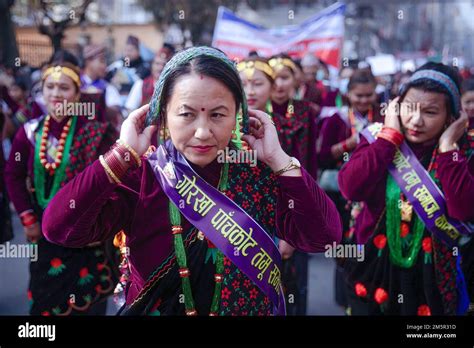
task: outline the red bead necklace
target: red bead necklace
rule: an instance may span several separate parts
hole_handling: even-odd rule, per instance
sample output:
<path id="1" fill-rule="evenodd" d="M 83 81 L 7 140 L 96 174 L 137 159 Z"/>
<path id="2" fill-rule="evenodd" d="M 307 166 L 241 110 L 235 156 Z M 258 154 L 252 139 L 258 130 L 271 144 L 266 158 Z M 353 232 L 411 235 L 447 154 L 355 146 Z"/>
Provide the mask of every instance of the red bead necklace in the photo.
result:
<path id="1" fill-rule="evenodd" d="M 53 163 L 48 163 L 46 154 L 47 150 L 47 144 L 49 133 L 50 118 L 49 114 L 46 118 L 44 123 L 42 136 L 40 146 L 40 150 L 39 154 L 40 162 L 45 169 L 50 175 L 54 175 L 55 170 L 59 167 L 63 158 L 63 154 L 65 142 L 71 126 L 72 120 L 71 117 L 64 126 L 60 136 L 57 150 L 55 159 Z"/>

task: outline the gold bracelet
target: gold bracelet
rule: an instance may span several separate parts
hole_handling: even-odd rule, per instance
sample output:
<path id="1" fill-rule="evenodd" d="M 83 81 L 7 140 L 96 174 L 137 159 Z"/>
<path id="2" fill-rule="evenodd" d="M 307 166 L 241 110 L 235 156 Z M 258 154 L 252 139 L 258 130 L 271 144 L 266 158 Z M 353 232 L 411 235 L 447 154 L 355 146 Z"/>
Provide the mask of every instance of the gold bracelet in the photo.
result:
<path id="1" fill-rule="evenodd" d="M 101 155 L 100 154 L 99 159 L 101 164 L 108 175 L 112 178 L 115 183 L 120 184 L 121 182 L 118 178 L 112 171 L 106 162 L 103 156 Z"/>
<path id="2" fill-rule="evenodd" d="M 301 168 L 301 165 L 299 161 L 294 157 L 290 157 L 290 160 L 288 164 L 283 168 L 275 172 L 274 171 L 275 176 L 279 176 L 288 171 Z"/>
<path id="3" fill-rule="evenodd" d="M 141 167 L 141 161 L 140 157 L 136 151 L 129 145 L 125 143 L 125 142 L 118 138 L 117 143 L 125 147 L 130 152 L 137 162 L 138 163 L 138 167 Z"/>

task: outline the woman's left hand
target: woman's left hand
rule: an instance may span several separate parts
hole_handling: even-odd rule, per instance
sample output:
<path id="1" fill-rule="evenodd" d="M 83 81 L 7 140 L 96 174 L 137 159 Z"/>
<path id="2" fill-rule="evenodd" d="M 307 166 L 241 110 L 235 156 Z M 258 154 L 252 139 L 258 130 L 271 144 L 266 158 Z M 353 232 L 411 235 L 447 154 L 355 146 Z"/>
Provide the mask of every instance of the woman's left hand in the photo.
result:
<path id="1" fill-rule="evenodd" d="M 464 111 L 460 111 L 460 118 L 452 123 L 442 134 L 439 140 L 439 148 L 440 152 L 447 152 L 456 149 L 456 142 L 461 138 L 465 131 L 467 127 L 468 123 L 468 114 Z"/>
<path id="2" fill-rule="evenodd" d="M 267 164 L 272 170 L 277 171 L 284 167 L 288 164 L 290 158 L 283 150 L 280 144 L 277 131 L 269 115 L 262 111 L 254 110 L 249 110 L 249 126 L 250 134 L 243 135 L 242 139 L 247 142 L 252 150 L 256 151 L 257 157 L 259 160 Z"/>
<path id="3" fill-rule="evenodd" d="M 289 244 L 283 240 L 280 240 L 279 243 L 279 247 L 278 247 L 283 260 L 286 260 L 292 257 L 293 254 L 296 249 Z"/>

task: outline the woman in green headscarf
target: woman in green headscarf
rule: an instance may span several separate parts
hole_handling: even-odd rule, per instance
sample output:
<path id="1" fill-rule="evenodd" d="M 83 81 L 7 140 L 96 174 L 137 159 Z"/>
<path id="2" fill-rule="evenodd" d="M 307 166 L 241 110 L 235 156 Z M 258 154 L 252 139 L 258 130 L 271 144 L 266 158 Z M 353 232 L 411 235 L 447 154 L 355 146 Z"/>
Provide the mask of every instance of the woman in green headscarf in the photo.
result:
<path id="1" fill-rule="evenodd" d="M 242 85 L 233 62 L 220 51 L 209 47 L 196 47 L 179 52 L 167 63 L 157 84 L 151 103 L 133 112 L 123 124 L 119 140 L 104 157 L 94 163 L 59 192 L 48 207 L 43 224 L 45 234 L 49 240 L 62 245 L 77 246 L 104 239 L 120 230 L 127 236 L 130 276 L 127 291 L 126 314 L 180 315 L 269 315 L 273 304 L 275 313 L 282 314 L 279 262 L 270 237 L 275 234 L 296 248 L 308 252 L 319 252 L 341 237 L 340 219 L 333 204 L 297 160 L 287 155 L 280 146 L 277 133 L 268 115 L 259 111 L 248 111 Z M 245 140 L 258 157 L 257 164 L 238 161 L 242 152 L 240 139 Z M 145 157 L 152 136 L 159 127 L 160 145 L 157 150 Z M 74 197 L 75 209 L 64 209 L 64 203 Z M 217 217 L 227 210 L 226 225 Z M 235 118 L 240 108 L 243 118 Z"/>

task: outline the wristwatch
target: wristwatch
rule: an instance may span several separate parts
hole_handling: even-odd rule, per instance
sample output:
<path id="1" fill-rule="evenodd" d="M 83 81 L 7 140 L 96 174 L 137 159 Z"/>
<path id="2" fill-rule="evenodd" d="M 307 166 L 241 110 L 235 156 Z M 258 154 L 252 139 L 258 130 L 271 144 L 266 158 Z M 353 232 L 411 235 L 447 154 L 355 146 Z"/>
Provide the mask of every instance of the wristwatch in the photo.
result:
<path id="1" fill-rule="evenodd" d="M 301 168 L 301 165 L 299 161 L 294 157 L 290 157 L 290 160 L 288 164 L 283 169 L 279 170 L 276 172 L 275 173 L 276 176 L 279 176 L 284 173 L 293 169 L 297 169 Z"/>

